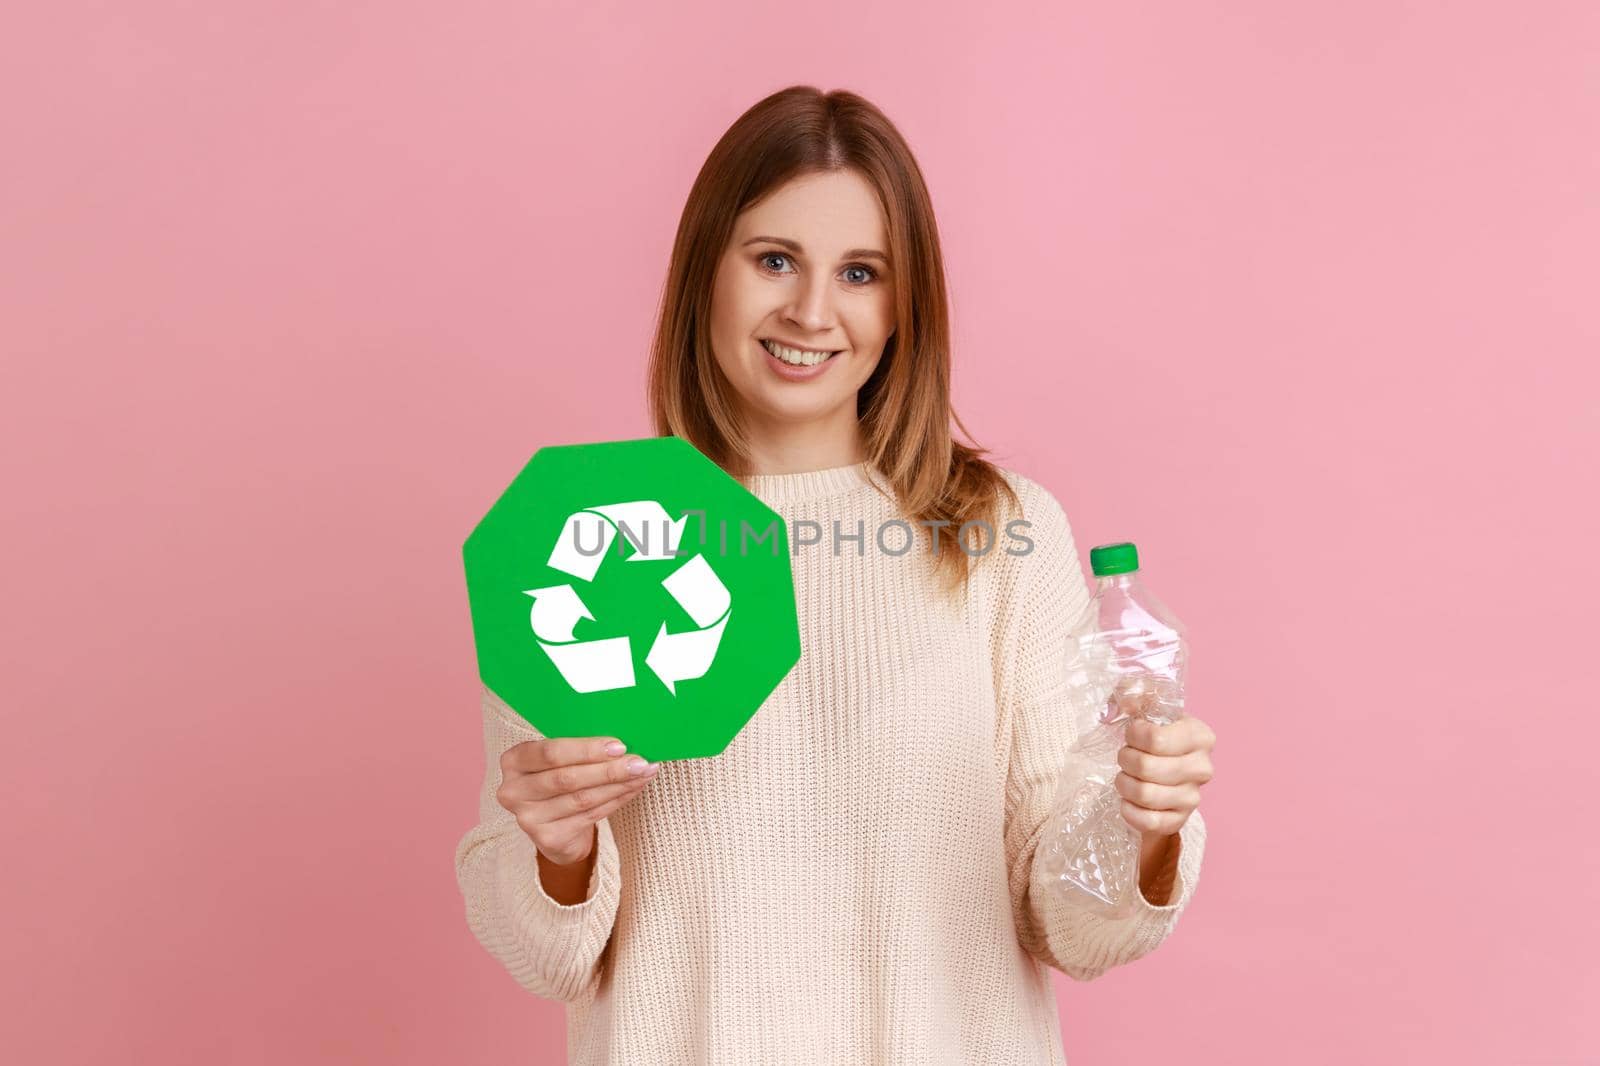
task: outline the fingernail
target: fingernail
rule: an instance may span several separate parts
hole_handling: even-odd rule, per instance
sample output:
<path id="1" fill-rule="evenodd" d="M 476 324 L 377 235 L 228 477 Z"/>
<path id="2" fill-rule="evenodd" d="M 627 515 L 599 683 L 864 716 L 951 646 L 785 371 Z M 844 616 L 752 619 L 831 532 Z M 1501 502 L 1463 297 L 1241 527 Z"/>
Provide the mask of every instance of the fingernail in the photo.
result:
<path id="1" fill-rule="evenodd" d="M 637 759 L 629 764 L 629 773 L 636 776 L 644 774 L 648 770 L 653 768 L 651 764 L 642 759 Z"/>
<path id="2" fill-rule="evenodd" d="M 625 753 L 626 749 L 621 742 L 613 740 L 605 745 L 605 749 L 608 754 L 612 756 L 619 756 Z"/>

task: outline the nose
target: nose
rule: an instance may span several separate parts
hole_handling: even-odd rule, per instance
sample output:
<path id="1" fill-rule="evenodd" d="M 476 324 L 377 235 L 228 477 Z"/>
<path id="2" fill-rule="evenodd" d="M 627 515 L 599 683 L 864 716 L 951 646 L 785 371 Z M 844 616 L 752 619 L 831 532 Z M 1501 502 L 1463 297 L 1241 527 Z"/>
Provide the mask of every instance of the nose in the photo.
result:
<path id="1" fill-rule="evenodd" d="M 832 303 L 833 289 L 831 279 L 813 271 L 796 287 L 794 302 L 785 310 L 785 317 L 799 329 L 808 334 L 819 333 L 829 330 L 834 322 L 834 311 Z"/>

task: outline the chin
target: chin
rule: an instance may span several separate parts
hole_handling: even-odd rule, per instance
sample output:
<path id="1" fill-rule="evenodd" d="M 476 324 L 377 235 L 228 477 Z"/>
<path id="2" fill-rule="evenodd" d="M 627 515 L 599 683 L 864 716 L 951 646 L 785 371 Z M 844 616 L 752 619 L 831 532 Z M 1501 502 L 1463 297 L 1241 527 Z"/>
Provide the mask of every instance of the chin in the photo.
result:
<path id="1" fill-rule="evenodd" d="M 836 397 L 814 398 L 804 403 L 798 403 L 787 397 L 774 397 L 769 393 L 761 396 L 759 406 L 768 417 L 778 421 L 797 423 L 803 423 L 818 420 L 836 412 L 840 406 L 853 403 L 854 394 Z"/>

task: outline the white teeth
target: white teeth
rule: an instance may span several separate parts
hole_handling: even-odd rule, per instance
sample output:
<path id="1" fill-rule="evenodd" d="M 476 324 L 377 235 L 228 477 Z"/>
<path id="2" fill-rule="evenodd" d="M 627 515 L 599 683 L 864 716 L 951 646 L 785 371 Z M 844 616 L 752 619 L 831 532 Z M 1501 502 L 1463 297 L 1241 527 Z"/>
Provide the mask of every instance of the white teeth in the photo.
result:
<path id="1" fill-rule="evenodd" d="M 760 341 L 767 350 L 780 360 L 788 364 L 800 366 L 813 366 L 823 361 L 835 353 L 829 352 L 811 352 L 791 348 L 781 345 L 769 340 Z"/>

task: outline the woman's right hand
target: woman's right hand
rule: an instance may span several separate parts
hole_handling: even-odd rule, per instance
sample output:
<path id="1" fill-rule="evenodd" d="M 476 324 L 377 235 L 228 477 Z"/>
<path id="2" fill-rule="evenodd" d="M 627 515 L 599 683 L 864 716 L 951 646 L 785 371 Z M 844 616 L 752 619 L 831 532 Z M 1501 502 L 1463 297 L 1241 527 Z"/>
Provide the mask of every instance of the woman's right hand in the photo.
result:
<path id="1" fill-rule="evenodd" d="M 549 862 L 564 866 L 589 858 L 596 840 L 595 823 L 636 797 L 656 775 L 660 764 L 648 764 L 637 755 L 612 755 L 606 745 L 622 746 L 611 737 L 543 738 L 513 745 L 501 754 L 502 782 L 496 794 L 497 802 L 515 816 L 520 827 Z M 645 767 L 642 773 L 633 772 L 634 766 Z"/>

